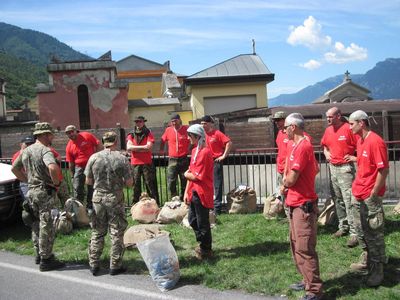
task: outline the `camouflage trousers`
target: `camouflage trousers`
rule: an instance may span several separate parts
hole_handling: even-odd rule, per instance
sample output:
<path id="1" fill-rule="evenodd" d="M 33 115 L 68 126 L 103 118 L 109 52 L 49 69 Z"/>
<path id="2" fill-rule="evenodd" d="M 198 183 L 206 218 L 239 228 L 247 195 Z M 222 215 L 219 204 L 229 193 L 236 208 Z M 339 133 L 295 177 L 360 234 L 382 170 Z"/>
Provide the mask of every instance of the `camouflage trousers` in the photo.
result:
<path id="1" fill-rule="evenodd" d="M 382 202 L 382 197 L 376 196 L 374 197 L 370 197 L 362 201 L 357 201 L 358 203 L 354 205 L 354 224 L 357 232 L 359 233 L 358 238 L 362 249 L 368 251 L 368 260 L 372 262 L 377 262 L 386 263 L 387 259 L 385 253 L 384 230 L 384 214 Z"/>
<path id="2" fill-rule="evenodd" d="M 354 227 L 353 221 L 352 204 L 352 183 L 355 177 L 355 168 L 353 164 L 335 165 L 329 164 L 330 169 L 331 189 L 331 193 L 335 206 L 339 222 L 339 227 L 338 229 L 344 232 L 348 232 L 355 237 L 356 231 Z"/>
<path id="3" fill-rule="evenodd" d="M 85 197 L 85 181 L 86 177 L 84 173 L 85 168 L 80 167 L 76 166 L 73 178 L 74 197 L 80 201 L 82 203 L 84 203 Z M 86 202 L 86 206 L 90 208 L 92 205 L 93 186 L 91 185 L 87 185 Z"/>
<path id="4" fill-rule="evenodd" d="M 55 230 L 53 224 L 53 219 L 51 213 L 52 209 L 56 208 L 56 192 L 52 189 L 46 189 L 42 187 L 37 187 L 33 188 L 30 188 L 28 192 L 28 200 L 33 215 L 32 232 L 32 240 L 36 253 L 43 259 L 49 258 L 52 254 L 55 235 Z"/>
<path id="5" fill-rule="evenodd" d="M 133 184 L 133 201 L 134 203 L 138 202 L 142 191 L 142 176 L 144 177 L 144 181 L 148 195 L 152 198 L 156 200 L 156 201 L 160 206 L 159 199 L 156 179 L 155 168 L 153 164 L 146 164 L 144 165 L 132 165 L 133 179 L 134 183 Z"/>
<path id="6" fill-rule="evenodd" d="M 179 175 L 180 183 L 180 196 L 183 201 L 184 192 L 186 187 L 186 185 L 187 181 L 184 175 L 189 166 L 189 158 L 185 156 L 186 157 L 174 158 L 169 158 L 168 166 L 167 181 L 168 186 L 171 197 L 177 196 L 178 195 L 177 190 L 177 179 Z"/>
<path id="7" fill-rule="evenodd" d="M 109 193 L 94 191 L 93 200 L 93 205 L 94 213 L 92 219 L 92 231 L 89 249 L 89 265 L 92 267 L 98 267 L 100 258 L 104 248 L 105 238 L 109 230 L 110 234 L 111 240 L 110 259 L 110 269 L 117 269 L 121 268 L 124 251 L 123 236 L 128 224 L 125 215 L 125 207 L 123 193 L 124 192 L 120 191 L 113 193 Z"/>

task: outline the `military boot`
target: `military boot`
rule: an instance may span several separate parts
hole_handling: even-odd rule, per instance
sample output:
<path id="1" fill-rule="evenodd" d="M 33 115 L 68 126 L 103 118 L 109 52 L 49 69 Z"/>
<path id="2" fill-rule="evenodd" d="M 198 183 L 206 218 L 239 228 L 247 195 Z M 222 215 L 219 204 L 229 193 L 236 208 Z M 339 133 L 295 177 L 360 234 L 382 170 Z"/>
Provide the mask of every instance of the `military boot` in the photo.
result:
<path id="1" fill-rule="evenodd" d="M 350 266 L 351 271 L 355 272 L 359 272 L 367 274 L 368 270 L 368 252 L 364 250 L 360 256 L 359 262 L 355 263 L 352 263 Z"/>
<path id="2" fill-rule="evenodd" d="M 384 275 L 383 272 L 383 263 L 379 262 L 372 262 L 370 265 L 370 269 L 369 276 L 367 280 L 367 285 L 370 287 L 374 287 L 378 286 L 382 283 Z"/>
<path id="3" fill-rule="evenodd" d="M 56 259 L 53 255 L 46 259 L 41 259 L 39 268 L 41 272 L 49 271 L 59 269 L 64 267 L 65 265 L 65 264 L 57 259 Z"/>

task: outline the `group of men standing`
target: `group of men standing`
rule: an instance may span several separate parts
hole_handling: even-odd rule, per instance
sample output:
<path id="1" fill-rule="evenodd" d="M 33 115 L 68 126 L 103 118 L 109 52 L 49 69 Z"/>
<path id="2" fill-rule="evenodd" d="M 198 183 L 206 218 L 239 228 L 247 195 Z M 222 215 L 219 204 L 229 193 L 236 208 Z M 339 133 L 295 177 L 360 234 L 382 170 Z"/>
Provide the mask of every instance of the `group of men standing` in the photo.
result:
<path id="1" fill-rule="evenodd" d="M 105 235 L 110 232 L 112 243 L 110 258 L 110 275 L 117 275 L 127 270 L 122 266 L 123 246 L 123 234 L 127 225 L 124 209 L 123 187 L 133 187 L 133 201 L 138 202 L 141 192 L 141 180 L 143 176 L 149 195 L 159 203 L 158 191 L 155 176 L 155 167 L 152 161 L 152 149 L 155 137 L 145 125 L 146 119 L 140 116 L 135 119 L 135 127 L 126 137 L 127 149 L 131 157 L 130 162 L 117 149 L 117 135 L 113 132 L 105 132 L 101 142 L 90 132 L 81 132 L 73 125 L 68 125 L 64 130 L 69 140 L 66 147 L 66 157 L 73 180 L 73 196 L 86 205 L 87 209 L 92 211 L 92 234 L 89 247 L 89 263 L 92 274 L 96 276 L 99 271 L 99 260 L 103 250 Z M 177 180 L 179 176 L 181 188 L 180 198 L 190 205 L 192 201 L 192 194 L 199 198 L 199 202 L 194 201 L 197 209 L 192 211 L 191 222 L 201 247 L 198 254 L 207 255 L 211 250 L 211 233 L 209 229 L 208 215 L 203 212 L 214 207 L 213 177 L 208 168 L 204 179 L 198 174 L 199 162 L 206 152 L 210 156 L 211 166 L 216 174 L 218 184 L 215 189 L 219 195 L 215 206 L 220 209 L 222 201 L 222 161 L 229 153 L 231 142 L 225 135 L 211 126 L 213 120 L 207 115 L 202 121 L 203 125 L 199 125 L 203 131 L 191 132 L 192 136 L 202 138 L 199 146 L 196 139 L 191 140 L 188 126 L 183 125 L 179 115 L 174 115 L 171 119 L 171 126 L 166 129 L 162 137 L 160 150 L 168 143 L 169 160 L 167 182 L 171 196 L 177 196 Z M 27 206 L 34 219 L 32 225 L 32 239 L 37 255 L 34 261 L 40 265 L 41 272 L 60 268 L 65 265 L 56 259 L 52 252 L 55 234 L 53 223 L 52 209 L 58 207 L 56 196 L 61 186 L 65 185 L 60 166 L 59 154 L 52 147 L 54 132 L 50 124 L 45 122 L 34 125 L 33 137 L 21 140 L 21 149 L 14 157 L 12 170 L 23 186 L 28 187 L 24 193 L 27 201 Z M 194 156 L 198 157 L 196 166 L 191 167 L 188 156 L 190 144 L 198 150 Z M 205 210 L 197 217 L 199 205 Z M 187 180 L 196 182 L 186 186 Z M 206 198 L 203 192 L 207 189 Z M 208 221 L 208 229 L 204 226 Z M 192 176 L 187 174 L 194 172 Z M 207 185 L 201 182 L 205 180 Z"/>
<path id="2" fill-rule="evenodd" d="M 370 130 L 368 115 L 363 111 L 359 110 L 352 113 L 348 121 L 341 116 L 341 112 L 336 106 L 326 112 L 328 126 L 321 141 L 326 159 L 329 163 L 332 196 L 335 202 L 337 214 L 339 219 L 339 228 L 333 236 L 338 237 L 351 234 L 346 246 L 353 248 L 360 244 L 363 250 L 359 263 L 351 263 L 350 270 L 368 272 L 367 286 L 379 286 L 383 280 L 383 265 L 387 262 L 383 232 L 384 224 L 384 216 L 382 202 L 382 197 L 385 192 L 385 181 L 389 170 L 386 144 L 381 137 Z M 315 191 L 315 177 L 319 171 L 312 144 L 304 131 L 304 119 L 300 113 L 292 113 L 286 117 L 285 112 L 278 112 L 272 117 L 279 130 L 276 141 L 278 148 L 277 167 L 281 193 L 284 197 L 290 224 L 290 238 L 292 254 L 296 266 L 303 278 L 301 282 L 293 284 L 289 288 L 296 290 L 305 290 L 306 294 L 302 299 L 320 299 L 322 295 L 322 282 L 320 278 L 318 256 L 316 250 L 317 233 L 318 197 Z M 357 163 L 357 173 L 353 164 Z"/>

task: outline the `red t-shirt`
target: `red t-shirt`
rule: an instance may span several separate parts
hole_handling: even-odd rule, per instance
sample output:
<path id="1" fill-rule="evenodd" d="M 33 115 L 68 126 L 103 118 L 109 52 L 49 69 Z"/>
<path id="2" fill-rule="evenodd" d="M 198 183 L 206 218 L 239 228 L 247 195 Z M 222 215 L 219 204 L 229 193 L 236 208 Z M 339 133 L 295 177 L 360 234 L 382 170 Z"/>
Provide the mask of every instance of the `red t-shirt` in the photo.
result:
<path id="1" fill-rule="evenodd" d="M 287 162 L 288 166 L 286 172 L 286 176 L 289 172 L 289 170 L 295 170 L 299 172 L 299 176 L 295 184 L 288 189 L 288 193 L 285 202 L 287 206 L 297 207 L 302 205 L 307 201 L 314 201 L 318 197 L 315 191 L 315 179 L 317 172 L 317 163 L 315 159 L 313 148 L 309 140 L 307 138 L 303 139 L 295 146 L 292 140 L 288 144 Z"/>
<path id="2" fill-rule="evenodd" d="M 140 152 L 132 151 L 131 154 L 131 165 L 138 165 L 151 164 L 152 162 L 152 153 L 151 151 L 145 152 Z M 149 134 L 141 140 L 142 141 L 138 144 L 131 134 L 128 134 L 126 141 L 131 141 L 133 145 L 138 146 L 143 146 L 150 142 L 154 143 L 154 137 L 153 135 L 150 131 Z"/>
<path id="3" fill-rule="evenodd" d="M 277 135 L 276 142 L 278 150 L 276 161 L 278 173 L 283 174 L 285 167 L 286 156 L 287 150 L 287 145 L 289 141 L 287 134 L 282 131 L 283 130 L 279 130 Z"/>
<path id="4" fill-rule="evenodd" d="M 69 141 L 66 147 L 66 162 L 72 162 L 76 165 L 82 168 L 86 166 L 87 162 L 92 154 L 96 152 L 97 147 L 100 143 L 98 139 L 92 134 L 88 132 L 79 132 L 77 136 L 76 140 L 69 140 Z"/>
<path id="5" fill-rule="evenodd" d="M 54 156 L 60 167 L 60 171 L 58 175 L 59 180 L 61 181 L 63 180 L 63 176 L 61 168 L 61 157 L 59 153 L 52 147 L 49 147 Z"/>
<path id="6" fill-rule="evenodd" d="M 206 142 L 207 146 L 211 151 L 212 155 L 214 159 L 219 157 L 223 154 L 225 150 L 225 146 L 230 140 L 231 139 L 221 132 L 221 131 L 213 129 L 209 132 L 206 132 Z"/>
<path id="7" fill-rule="evenodd" d="M 18 150 L 12 157 L 12 161 L 11 161 L 13 165 L 15 163 L 13 162 L 17 159 L 21 152 L 21 150 Z"/>
<path id="8" fill-rule="evenodd" d="M 194 162 L 194 158 L 196 151 L 196 146 L 192 150 L 191 159 L 189 169 L 194 176 L 199 180 L 197 181 L 188 181 L 188 196 L 190 201 L 192 198 L 193 191 L 196 191 L 199 196 L 201 202 L 203 206 L 210 209 L 214 207 L 214 203 L 213 198 L 214 194 L 213 183 L 213 173 L 214 163 L 213 159 L 212 154 L 209 148 L 205 147 L 199 150 L 196 158 L 196 162 Z"/>
<path id="9" fill-rule="evenodd" d="M 187 132 L 188 126 L 182 125 L 177 131 L 174 126 L 167 127 L 161 138 L 163 143 L 168 142 L 168 153 L 169 157 L 177 158 L 187 156 L 189 149 L 190 141 Z"/>
<path id="10" fill-rule="evenodd" d="M 368 135 L 364 140 L 360 138 L 357 144 L 357 168 L 356 177 L 352 185 L 352 193 L 357 200 L 364 200 L 370 197 L 371 192 L 375 184 L 378 173 L 378 170 L 390 167 L 388 164 L 387 148 L 382 138 L 371 130 Z M 386 190 L 384 185 L 378 193 L 379 196 L 383 196 Z"/>
<path id="11" fill-rule="evenodd" d="M 333 165 L 341 165 L 347 163 L 344 158 L 345 155 L 354 155 L 357 144 L 357 138 L 352 132 L 348 123 L 344 123 L 335 131 L 333 126 L 327 127 L 323 136 L 321 140 L 321 145 L 326 147 L 329 149 L 331 158 L 330 161 Z"/>

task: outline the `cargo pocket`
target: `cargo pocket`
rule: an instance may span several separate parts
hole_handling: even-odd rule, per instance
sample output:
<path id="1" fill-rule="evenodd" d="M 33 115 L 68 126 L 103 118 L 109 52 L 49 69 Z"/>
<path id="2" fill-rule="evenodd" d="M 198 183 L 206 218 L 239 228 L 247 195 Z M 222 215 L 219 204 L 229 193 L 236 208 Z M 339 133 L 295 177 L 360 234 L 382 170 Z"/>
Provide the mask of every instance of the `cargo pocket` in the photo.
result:
<path id="1" fill-rule="evenodd" d="M 368 223 L 370 228 L 374 230 L 376 230 L 382 227 L 384 222 L 384 216 L 383 212 L 377 212 L 375 213 L 370 213 L 368 216 Z"/>

